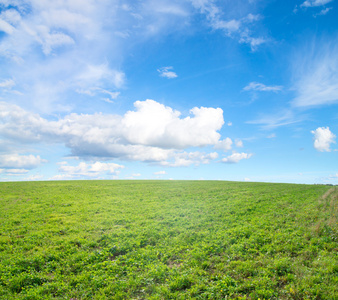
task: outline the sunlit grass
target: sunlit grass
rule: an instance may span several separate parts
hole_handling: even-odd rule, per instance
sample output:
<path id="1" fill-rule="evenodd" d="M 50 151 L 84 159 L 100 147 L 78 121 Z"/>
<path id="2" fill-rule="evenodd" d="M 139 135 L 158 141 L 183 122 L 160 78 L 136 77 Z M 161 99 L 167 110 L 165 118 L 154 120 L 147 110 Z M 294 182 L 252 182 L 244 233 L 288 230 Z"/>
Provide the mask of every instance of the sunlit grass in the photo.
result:
<path id="1" fill-rule="evenodd" d="M 36 182 L 0 183 L 0 299 L 225 299 L 334 299 L 338 299 L 338 265 L 337 188 L 325 186 L 205 181 L 71 181 L 67 182 Z"/>

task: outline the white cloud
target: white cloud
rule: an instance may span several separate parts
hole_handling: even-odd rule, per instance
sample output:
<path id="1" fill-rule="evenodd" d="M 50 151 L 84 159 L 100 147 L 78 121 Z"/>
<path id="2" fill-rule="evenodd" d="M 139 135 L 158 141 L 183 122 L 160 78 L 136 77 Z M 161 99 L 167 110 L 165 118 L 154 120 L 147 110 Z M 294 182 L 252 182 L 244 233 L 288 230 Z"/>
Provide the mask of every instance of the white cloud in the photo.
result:
<path id="1" fill-rule="evenodd" d="M 227 124 L 227 126 L 232 126 L 233 124 L 230 120 Z"/>
<path id="2" fill-rule="evenodd" d="M 243 153 L 234 153 L 231 155 L 227 157 L 222 159 L 221 161 L 225 163 L 237 163 L 241 160 L 244 159 L 248 159 L 253 156 L 252 155 L 252 154 L 245 153 L 241 152 Z"/>
<path id="3" fill-rule="evenodd" d="M 11 25 L 2 19 L 0 19 L 0 31 L 4 32 L 8 34 L 12 34 L 14 32 L 15 28 Z"/>
<path id="4" fill-rule="evenodd" d="M 224 152 L 228 151 L 232 149 L 232 145 L 233 143 L 231 139 L 227 137 L 223 140 L 218 141 L 218 142 L 214 147 L 215 149 L 219 149 L 224 151 Z"/>
<path id="5" fill-rule="evenodd" d="M 252 22 L 257 21 L 261 19 L 261 16 L 259 15 L 254 15 L 250 13 L 245 17 L 247 18 L 243 18 L 248 22 Z"/>
<path id="6" fill-rule="evenodd" d="M 100 95 L 104 98 L 100 98 L 104 101 L 109 103 L 113 103 L 116 98 L 120 95 L 120 92 L 114 92 L 97 87 L 91 87 L 93 88 L 85 89 L 77 89 L 76 92 L 80 94 L 86 95 L 92 97 L 99 95 Z M 103 97 L 106 95 L 110 96 L 108 97 L 110 98 Z"/>
<path id="7" fill-rule="evenodd" d="M 165 175 L 166 173 L 166 171 L 157 171 L 159 172 L 154 172 L 154 175 Z"/>
<path id="8" fill-rule="evenodd" d="M 242 43 L 249 44 L 251 48 L 252 51 L 256 51 L 259 45 L 266 43 L 268 40 L 264 38 L 260 37 L 252 37 L 249 31 L 245 30 L 240 34 L 240 37 L 239 42 Z"/>
<path id="9" fill-rule="evenodd" d="M 241 22 L 238 20 L 231 20 L 229 21 L 219 20 L 215 19 L 212 25 L 214 29 L 222 29 L 226 31 L 228 35 L 229 35 L 234 32 L 238 31 L 241 25 Z"/>
<path id="10" fill-rule="evenodd" d="M 298 115 L 296 119 L 293 111 L 289 110 L 285 110 L 276 114 L 266 115 L 263 116 L 255 120 L 252 121 L 248 121 L 245 123 L 252 124 L 262 125 L 262 128 L 270 130 L 281 126 L 284 126 L 297 123 L 302 121 L 302 117 Z"/>
<path id="11" fill-rule="evenodd" d="M 235 142 L 236 147 L 240 147 L 239 148 L 243 147 L 243 143 L 242 140 L 236 139 Z"/>
<path id="12" fill-rule="evenodd" d="M 180 112 L 176 111 L 153 100 L 135 101 L 136 110 L 127 112 L 123 116 L 98 113 L 92 114 L 71 114 L 54 121 L 49 121 L 36 114 L 32 114 L 15 105 L 0 102 L 0 135 L 10 141 L 14 141 L 18 143 L 36 143 L 40 142 L 55 143 L 63 143 L 72 151 L 72 155 L 82 157 L 121 158 L 119 159 L 155 162 L 166 162 L 170 165 L 205 163 L 215 158 L 215 154 L 201 155 L 187 154 L 181 150 L 191 147 L 200 147 L 217 145 L 225 150 L 231 140 L 229 139 L 219 142 L 220 136 L 218 132 L 224 123 L 223 112 L 220 108 L 214 108 L 196 107 L 191 110 L 191 115 L 184 118 L 180 118 Z"/>
<path id="13" fill-rule="evenodd" d="M 318 13 L 313 16 L 317 17 L 315 16 L 321 16 L 326 15 L 331 9 L 332 11 L 332 7 L 323 9 Z"/>
<path id="14" fill-rule="evenodd" d="M 0 155 L 0 167 L 2 168 L 15 169 L 32 169 L 38 167 L 38 166 L 46 161 L 39 156 L 29 155 L 9 154 L 4 154 Z"/>
<path id="15" fill-rule="evenodd" d="M 45 177 L 42 175 L 37 174 L 35 175 L 31 175 L 23 179 L 29 181 L 34 181 L 41 180 Z"/>
<path id="16" fill-rule="evenodd" d="M 29 172 L 29 170 L 23 169 L 7 169 L 8 174 L 9 173 L 18 174 L 24 174 Z"/>
<path id="17" fill-rule="evenodd" d="M 282 90 L 284 88 L 281 86 L 267 86 L 261 83 L 256 82 L 252 82 L 242 89 L 245 91 L 253 90 L 258 91 L 268 91 L 277 92 Z"/>
<path id="18" fill-rule="evenodd" d="M 59 175 L 55 175 L 48 179 L 51 180 L 67 180 L 74 179 L 72 175 L 66 174 L 57 174 Z"/>
<path id="19" fill-rule="evenodd" d="M 84 86 L 93 85 L 93 83 L 97 83 L 99 86 L 101 82 L 106 81 L 112 83 L 115 87 L 120 88 L 124 84 L 125 78 L 125 74 L 119 71 L 113 70 L 109 68 L 108 64 L 95 65 L 91 65 L 87 64 L 84 68 L 77 76 L 74 80 L 78 82 L 78 85 Z M 93 86 L 92 90 L 98 90 L 105 91 L 97 86 Z"/>
<path id="20" fill-rule="evenodd" d="M 266 38 L 258 37 L 253 37 L 250 28 L 251 23 L 256 22 L 261 18 L 259 15 L 255 15 L 250 13 L 241 17 L 235 18 L 224 19 L 225 12 L 220 9 L 215 3 L 214 1 L 204 0 L 190 0 L 195 8 L 200 10 L 201 14 L 205 14 L 211 28 L 215 30 L 222 30 L 227 36 L 235 38 L 241 43 L 249 44 L 252 50 L 255 51 L 257 47 L 262 44 L 267 42 Z M 226 7 L 225 11 L 230 8 Z"/>
<path id="21" fill-rule="evenodd" d="M 111 92 L 107 90 L 102 89 L 101 92 L 109 95 L 112 100 L 117 98 L 120 94 L 120 92 Z"/>
<path id="22" fill-rule="evenodd" d="M 209 164 L 211 160 L 218 158 L 218 153 L 216 152 L 211 153 L 207 154 L 199 152 L 200 151 L 197 151 L 193 152 L 177 152 L 173 154 L 170 161 L 166 161 L 160 162 L 160 165 L 164 166 L 173 167 L 187 167 L 191 165 L 193 165 L 197 166 L 201 164 Z"/>
<path id="23" fill-rule="evenodd" d="M 0 83 L 0 88 L 7 88 L 9 89 L 13 87 L 14 85 L 15 87 L 15 83 L 13 79 L 7 79 L 1 82 Z"/>
<path id="24" fill-rule="evenodd" d="M 70 110 L 78 105 L 82 105 L 82 98 L 80 94 L 74 95 L 73 91 L 88 90 L 92 88 L 101 88 L 105 90 L 118 89 L 122 87 L 126 81 L 126 76 L 121 68 L 121 64 L 126 54 L 126 49 L 137 45 L 147 39 L 156 35 L 163 35 L 190 25 L 187 21 L 191 12 L 191 8 L 187 2 L 174 1 L 156 1 L 148 0 L 136 3 L 109 1 L 77 0 L 48 2 L 32 0 L 27 1 L 8 1 L 6 5 L 2 2 L 2 10 L 0 16 L 0 29 L 5 32 L 0 42 L 0 56 L 4 59 L 3 70 L 10 70 L 18 88 L 25 96 L 20 98 L 12 94 L 15 103 L 28 103 L 38 111 L 45 113 L 51 113 Z M 128 33 L 124 39 L 114 33 L 117 32 Z M 102 99 L 111 102 L 116 95 L 111 95 Z M 174 72 L 168 70 L 166 76 L 171 78 L 175 76 Z M 71 97 L 72 107 L 68 104 Z M 139 17 L 135 18 L 136 13 Z"/>
<path id="25" fill-rule="evenodd" d="M 88 163 L 82 162 L 75 166 L 66 165 L 64 164 L 59 167 L 59 172 L 63 173 L 60 178 L 66 178 L 87 177 L 94 178 L 100 177 L 106 175 L 115 175 L 119 174 L 119 170 L 124 168 L 124 166 L 119 164 L 111 163 L 103 163 L 98 161 L 94 163 Z M 58 178 L 53 178 L 56 179 Z"/>
<path id="26" fill-rule="evenodd" d="M 18 89 L 25 97 L 11 94 L 12 103 L 30 104 L 36 111 L 48 114 L 73 111 L 77 107 L 83 107 L 83 93 L 74 94 L 74 91 L 91 91 L 91 89 L 100 88 L 118 93 L 114 90 L 122 88 L 127 80 L 126 74 L 121 68 L 122 63 L 132 47 L 136 47 L 148 39 L 158 36 L 162 37 L 178 30 L 182 33 L 190 26 L 195 15 L 201 13 L 207 18 L 209 26 L 215 30 L 221 30 L 227 35 L 248 44 L 253 48 L 264 42 L 264 38 L 254 37 L 249 28 L 260 20 L 260 16 L 243 9 L 235 16 L 231 16 L 227 13 L 231 5 L 225 4 L 221 7 L 217 7 L 216 2 L 196 0 L 186 1 L 153 0 L 137 1 L 96 1 L 92 0 L 48 1 L 29 0 L 25 1 L 13 1 L 2 1 L 1 22 L 0 27 L 5 32 L 0 43 L 0 55 L 3 59 L 3 69 L 10 70 Z M 177 74 L 169 67 L 159 69 L 163 77 L 176 78 Z M 116 95 L 102 99 L 110 103 Z"/>
<path id="27" fill-rule="evenodd" d="M 71 45 L 75 44 L 75 42 L 69 35 L 62 33 L 58 32 L 50 33 L 48 28 L 44 26 L 41 26 L 36 29 L 41 32 L 39 32 L 39 37 L 36 38 L 37 42 L 41 43 L 43 54 L 48 55 L 52 53 L 53 49 L 63 46 L 67 45 Z"/>
<path id="28" fill-rule="evenodd" d="M 130 176 L 135 177 L 139 177 L 142 175 L 139 173 L 134 173 Z"/>
<path id="29" fill-rule="evenodd" d="M 176 73 L 172 71 L 169 71 L 173 69 L 174 68 L 170 66 L 168 67 L 163 67 L 157 70 L 160 74 L 161 77 L 165 77 L 169 79 L 172 79 L 178 77 Z"/>
<path id="30" fill-rule="evenodd" d="M 335 140 L 336 136 L 330 131 L 329 127 L 320 127 L 315 130 L 310 132 L 314 135 L 314 148 L 319 151 L 324 152 L 330 152 L 330 145 L 333 143 L 335 143 Z"/>
<path id="31" fill-rule="evenodd" d="M 160 1 L 156 0 L 151 0 L 149 1 L 148 1 L 147 5 L 151 10 L 156 12 L 162 15 L 166 15 L 179 16 L 187 17 L 189 13 L 185 8 L 185 7 L 179 4 L 179 2 L 175 4 L 175 1 L 165 0 Z"/>
<path id="32" fill-rule="evenodd" d="M 304 2 L 299 6 L 304 7 L 313 7 L 322 6 L 327 4 L 333 1 L 334 0 L 307 0 Z"/>
<path id="33" fill-rule="evenodd" d="M 316 40 L 299 51 L 294 58 L 293 67 L 293 80 L 295 84 L 294 88 L 297 96 L 292 101 L 293 106 L 300 107 L 307 107 L 331 104 L 338 102 L 338 40 L 337 40 L 325 41 L 320 41 Z"/>
<path id="34" fill-rule="evenodd" d="M 8 169 L 4 171 L 8 174 L 6 175 L 20 175 L 25 174 L 29 172 L 29 170 L 23 169 Z"/>
<path id="35" fill-rule="evenodd" d="M 148 100 L 144 101 L 136 101 L 134 104 L 136 111 L 130 111 L 126 113 L 121 122 L 123 129 L 125 138 L 132 144 L 138 144 L 155 146 L 163 148 L 168 148 L 183 149 L 189 147 L 201 147 L 214 144 L 218 142 L 220 135 L 217 131 L 221 128 L 224 123 L 222 109 L 218 108 L 207 108 L 203 107 L 199 108 L 196 107 L 190 110 L 191 116 L 184 118 L 180 118 L 180 113 L 153 100 Z"/>

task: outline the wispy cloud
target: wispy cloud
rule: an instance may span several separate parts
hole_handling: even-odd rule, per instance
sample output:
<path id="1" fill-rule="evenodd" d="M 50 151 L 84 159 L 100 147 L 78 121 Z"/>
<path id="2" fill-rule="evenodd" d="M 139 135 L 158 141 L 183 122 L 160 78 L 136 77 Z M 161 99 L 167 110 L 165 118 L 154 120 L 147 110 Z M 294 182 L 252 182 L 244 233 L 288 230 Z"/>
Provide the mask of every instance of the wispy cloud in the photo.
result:
<path id="1" fill-rule="evenodd" d="M 114 163 L 104 163 L 96 161 L 98 162 L 90 163 L 82 162 L 75 166 L 67 165 L 69 164 L 64 164 L 59 167 L 59 171 L 62 175 L 53 179 L 58 179 L 91 178 L 99 178 L 105 175 L 118 175 L 120 171 L 125 166 Z"/>
<path id="2" fill-rule="evenodd" d="M 301 4 L 300 7 L 313 7 L 322 6 L 327 4 L 333 1 L 334 0 L 307 0 Z"/>
<path id="3" fill-rule="evenodd" d="M 12 92 L 9 100 L 13 100 L 17 103 L 28 103 L 38 111 L 44 113 L 52 113 L 72 110 L 75 107 L 82 105 L 84 93 L 73 93 L 79 91 L 101 89 L 117 93 L 118 89 L 122 88 L 126 80 L 126 76 L 120 64 L 126 53 L 125 49 L 158 35 L 162 36 L 185 27 L 193 8 L 187 2 L 146 0 L 139 3 L 129 3 L 129 1 L 111 2 L 104 1 L 96 4 L 92 0 L 72 1 L 65 3 L 61 1 L 45 2 L 29 0 L 22 3 L 18 1 L 7 1 L 3 2 L 0 14 L 0 31 L 2 31 L 0 54 L 4 62 L 0 71 L 0 79 L 7 75 L 1 72 L 7 69 L 13 77 L 17 88 L 25 97 L 19 97 Z M 164 75 L 170 78 L 176 77 L 174 72 L 168 70 Z M 116 94 L 102 99 L 108 102 L 112 102 Z M 11 82 L 2 82 L 2 85 L 7 85 Z"/>
<path id="4" fill-rule="evenodd" d="M 207 164 L 211 163 L 209 162 L 218 158 L 218 154 L 217 152 L 209 153 L 204 153 L 199 151 L 189 152 L 183 151 L 185 152 L 176 153 L 172 160 L 170 161 L 163 161 L 158 164 L 167 167 L 188 167 L 192 165 L 199 166 L 197 165 L 203 164 Z"/>
<path id="5" fill-rule="evenodd" d="M 245 153 L 244 152 L 240 153 L 239 153 L 236 152 L 231 155 L 227 157 L 222 159 L 221 161 L 224 163 L 237 163 L 242 160 L 251 158 L 253 154 Z"/>
<path id="6" fill-rule="evenodd" d="M 14 85 L 15 87 L 15 83 L 13 79 L 7 79 L 1 82 L 0 83 L 0 88 L 9 89 L 13 87 Z"/>
<path id="7" fill-rule="evenodd" d="M 211 28 L 215 30 L 221 30 L 229 37 L 237 39 L 240 43 L 244 43 L 249 44 L 252 50 L 255 51 L 259 45 L 267 42 L 267 39 L 263 37 L 258 37 L 253 34 L 251 30 L 252 23 L 255 23 L 261 19 L 261 15 L 249 13 L 247 15 L 236 18 L 225 18 L 224 16 L 227 8 L 223 10 L 215 4 L 215 2 L 211 0 L 191 0 L 192 4 L 204 14 L 205 14 Z"/>
<path id="8" fill-rule="evenodd" d="M 316 13 L 313 15 L 314 17 L 326 15 L 332 8 L 333 7 L 325 7 L 326 5 L 327 4 L 333 2 L 333 0 L 306 0 L 300 5 L 299 6 L 301 9 L 305 10 L 308 8 L 321 8 L 323 5 L 325 8 L 322 8 L 320 12 Z M 297 4 L 294 10 L 294 14 L 298 12 L 298 5 Z"/>
<path id="9" fill-rule="evenodd" d="M 163 67 L 156 70 L 159 72 L 159 73 L 161 77 L 166 77 L 164 78 L 172 79 L 178 77 L 178 76 L 175 72 L 171 71 L 174 69 L 173 68 L 172 66 L 167 66 L 169 67 Z"/>
<path id="10" fill-rule="evenodd" d="M 236 147 L 242 148 L 243 146 L 243 141 L 238 139 L 236 139 L 235 142 Z"/>
<path id="11" fill-rule="evenodd" d="M 263 115 L 259 118 L 255 120 L 248 121 L 245 123 L 251 124 L 260 125 L 263 129 L 268 130 L 274 129 L 278 127 L 283 126 L 294 124 L 302 121 L 303 118 L 301 116 L 297 116 L 297 118 L 292 110 L 285 110 L 275 114 L 271 114 Z"/>
<path id="12" fill-rule="evenodd" d="M 231 150 L 232 148 L 233 141 L 229 138 L 225 138 L 227 139 L 219 140 L 218 143 L 213 147 L 216 149 L 223 150 L 225 152 Z"/>
<path id="13" fill-rule="evenodd" d="M 92 97 L 99 95 L 101 95 L 103 101 L 110 103 L 114 103 L 114 101 L 120 94 L 120 92 L 115 91 L 113 92 L 108 90 L 102 89 L 104 88 L 92 87 L 94 88 L 84 89 L 77 89 L 76 92 L 80 94 L 86 95 Z M 109 97 L 107 98 L 106 96 L 108 95 Z"/>
<path id="14" fill-rule="evenodd" d="M 261 83 L 255 82 L 250 82 L 247 86 L 242 89 L 245 91 L 251 91 L 249 90 L 257 91 L 261 91 L 270 92 L 268 91 L 276 92 L 281 91 L 283 88 L 283 86 L 267 86 Z"/>
<path id="15" fill-rule="evenodd" d="M 331 9 L 332 11 L 332 7 L 330 7 L 328 8 L 322 9 L 320 12 L 314 15 L 316 17 L 317 16 L 321 16 L 326 15 Z"/>
<path id="16" fill-rule="evenodd" d="M 163 170 L 161 171 L 154 172 L 154 175 L 165 175 L 166 173 L 167 172 Z"/>
<path id="17" fill-rule="evenodd" d="M 293 63 L 293 73 L 294 89 L 296 93 L 296 97 L 292 101 L 292 105 L 298 107 L 310 107 L 335 103 L 338 102 L 338 39 L 327 41 L 323 41 L 315 40 L 310 44 L 303 48 L 295 55 Z"/>

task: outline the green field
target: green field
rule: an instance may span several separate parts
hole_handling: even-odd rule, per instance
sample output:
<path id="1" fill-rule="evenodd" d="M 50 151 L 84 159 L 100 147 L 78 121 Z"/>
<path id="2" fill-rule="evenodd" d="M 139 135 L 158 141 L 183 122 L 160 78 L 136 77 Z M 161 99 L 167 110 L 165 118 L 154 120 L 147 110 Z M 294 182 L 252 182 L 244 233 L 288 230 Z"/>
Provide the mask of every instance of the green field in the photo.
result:
<path id="1" fill-rule="evenodd" d="M 24 182 L 0 183 L 0 299 L 331 299 L 338 299 L 338 188 L 318 185 L 305 185 L 208 181 L 68 181 L 62 182 Z"/>

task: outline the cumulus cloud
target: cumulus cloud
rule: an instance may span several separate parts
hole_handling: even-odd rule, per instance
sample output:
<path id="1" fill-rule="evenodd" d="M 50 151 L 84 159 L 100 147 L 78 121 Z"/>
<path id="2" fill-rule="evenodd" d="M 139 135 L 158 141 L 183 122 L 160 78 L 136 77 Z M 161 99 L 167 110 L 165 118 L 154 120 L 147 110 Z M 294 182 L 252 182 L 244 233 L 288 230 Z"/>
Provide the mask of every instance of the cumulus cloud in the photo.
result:
<path id="1" fill-rule="evenodd" d="M 190 110 L 191 116 L 180 118 L 180 112 L 157 102 L 153 100 L 148 100 L 144 101 L 136 101 L 134 104 L 136 111 L 130 111 L 126 113 L 121 122 L 123 129 L 125 138 L 132 144 L 150 145 L 165 148 L 183 149 L 189 147 L 201 147 L 214 144 L 218 142 L 220 135 L 217 131 L 220 130 L 224 122 L 222 109 L 216 108 L 196 107 Z"/>
<path id="2" fill-rule="evenodd" d="M 0 166 L 1 168 L 14 169 L 32 169 L 37 167 L 41 164 L 48 161 L 43 159 L 39 156 L 29 155 L 9 154 L 1 154 L 0 157 Z"/>
<path id="3" fill-rule="evenodd" d="M 244 159 L 248 159 L 253 156 L 251 155 L 253 154 L 243 153 L 245 152 L 239 153 L 236 152 L 231 155 L 227 157 L 222 159 L 221 161 L 225 163 L 237 163 L 242 160 Z"/>
<path id="4" fill-rule="evenodd" d="M 269 91 L 276 92 L 281 91 L 283 87 L 281 86 L 267 86 L 261 83 L 256 82 L 252 82 L 247 85 L 247 86 L 243 88 L 244 91 L 248 91 L 252 90 L 257 91 Z"/>
<path id="5" fill-rule="evenodd" d="M 330 131 L 329 127 L 320 127 L 315 130 L 310 132 L 314 135 L 314 148 L 319 151 L 322 152 L 331 152 L 330 147 L 332 143 L 335 143 L 335 140 L 336 136 Z"/>
<path id="6" fill-rule="evenodd" d="M 294 89 L 296 93 L 296 97 L 292 101 L 292 105 L 298 107 L 310 107 L 331 104 L 338 102 L 338 40 L 324 41 L 320 41 L 316 40 L 302 49 L 295 56 L 293 60 L 293 80 L 295 83 Z"/>
<path id="7" fill-rule="evenodd" d="M 163 67 L 157 70 L 159 73 L 161 77 L 165 77 L 169 79 L 172 79 L 178 77 L 176 73 L 172 71 L 170 71 L 174 68 L 170 66 L 171 67 Z"/>
<path id="8" fill-rule="evenodd" d="M 224 123 L 222 110 L 218 108 L 194 107 L 190 112 L 190 116 L 182 118 L 180 112 L 153 100 L 135 101 L 135 110 L 129 111 L 123 115 L 114 115 L 98 113 L 92 114 L 71 114 L 54 121 L 49 121 L 36 114 L 30 113 L 15 105 L 0 102 L 0 135 L 10 141 L 15 141 L 21 143 L 35 143 L 40 142 L 63 143 L 71 150 L 73 155 L 83 157 L 99 157 L 107 159 L 116 158 L 152 162 L 167 162 L 167 165 L 182 165 L 204 163 L 214 158 L 216 154 L 188 154 L 178 152 L 189 147 L 201 147 L 218 145 L 220 137 L 219 131 Z M 224 149 L 229 141 L 225 139 L 221 144 Z M 169 159 L 173 158 L 174 162 L 168 163 Z"/>

